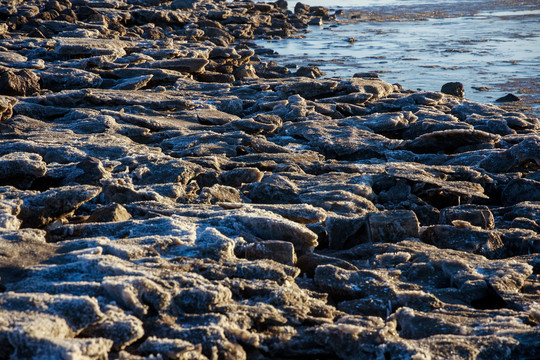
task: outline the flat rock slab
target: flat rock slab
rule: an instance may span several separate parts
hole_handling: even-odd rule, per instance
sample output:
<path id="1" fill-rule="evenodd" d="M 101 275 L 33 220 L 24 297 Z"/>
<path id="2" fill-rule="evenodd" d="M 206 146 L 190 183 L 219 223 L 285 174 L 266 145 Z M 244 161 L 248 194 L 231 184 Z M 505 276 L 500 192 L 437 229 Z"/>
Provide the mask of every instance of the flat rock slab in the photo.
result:
<path id="1" fill-rule="evenodd" d="M 467 101 L 455 84 L 441 92 L 404 90 L 372 73 L 360 73 L 351 78 L 325 78 L 315 65 L 294 70 L 254 41 L 301 35 L 310 24 L 339 22 L 328 8 L 298 4 L 289 12 L 286 2 L 122 0 L 12 1 L 0 9 L 0 212 L 0 358 L 136 359 L 141 358 L 194 359 L 309 358 L 368 359 L 437 358 L 539 358 L 540 187 L 539 120 L 523 112 Z"/>

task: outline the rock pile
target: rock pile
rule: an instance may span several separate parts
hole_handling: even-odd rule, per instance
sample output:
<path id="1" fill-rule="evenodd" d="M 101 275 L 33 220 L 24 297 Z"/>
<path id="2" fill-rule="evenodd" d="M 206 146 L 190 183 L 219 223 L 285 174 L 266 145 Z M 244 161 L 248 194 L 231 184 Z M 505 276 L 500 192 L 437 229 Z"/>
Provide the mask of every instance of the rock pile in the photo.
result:
<path id="1" fill-rule="evenodd" d="M 0 10 L 0 299 L 0 358 L 110 359 L 216 359 L 325 358 L 359 359 L 540 358 L 540 256 L 540 122 L 534 118 L 440 92 L 411 92 L 385 82 L 373 74 L 359 74 L 351 79 L 323 78 L 318 68 L 291 69 L 259 58 L 265 52 L 249 41 L 257 37 L 286 37 L 311 23 L 332 19 L 327 9 L 299 4 L 292 13 L 284 2 L 185 0 L 2 0 Z"/>

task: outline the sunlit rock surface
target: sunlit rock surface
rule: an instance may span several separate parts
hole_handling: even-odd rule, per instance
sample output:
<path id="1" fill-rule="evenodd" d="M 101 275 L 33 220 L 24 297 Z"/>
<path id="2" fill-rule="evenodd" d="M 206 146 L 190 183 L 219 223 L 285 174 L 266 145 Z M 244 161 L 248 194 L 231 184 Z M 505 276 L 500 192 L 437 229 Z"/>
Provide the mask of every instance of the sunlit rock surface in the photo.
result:
<path id="1" fill-rule="evenodd" d="M 292 71 L 281 64 L 260 59 L 265 51 L 249 41 L 262 36 L 276 39 L 298 33 L 308 25 L 334 19 L 327 9 L 300 4 L 289 13 L 286 2 L 183 0 L 76 0 L 40 1 L 0 0 L 0 358 L 103 359 L 249 359 L 294 358 L 386 359 L 509 358 L 532 359 L 540 357 L 540 255 L 540 122 L 535 118 L 440 92 L 413 92 L 388 83 L 371 74 L 349 78 L 324 78 L 316 66 Z"/>

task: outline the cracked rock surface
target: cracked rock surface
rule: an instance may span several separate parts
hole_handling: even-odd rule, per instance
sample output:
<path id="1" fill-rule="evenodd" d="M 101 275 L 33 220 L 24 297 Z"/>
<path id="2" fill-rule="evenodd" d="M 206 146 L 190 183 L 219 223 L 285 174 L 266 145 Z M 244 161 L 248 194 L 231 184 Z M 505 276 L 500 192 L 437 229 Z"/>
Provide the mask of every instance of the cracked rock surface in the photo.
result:
<path id="1" fill-rule="evenodd" d="M 540 121 L 532 116 L 438 92 L 414 92 L 388 83 L 370 73 L 351 78 L 322 78 L 319 68 L 289 68 L 262 58 L 267 49 L 258 48 L 252 40 L 263 37 L 276 39 L 300 33 L 310 23 L 335 20 L 327 9 L 300 4 L 288 12 L 286 2 L 183 0 L 0 0 L 0 359 L 104 359 L 450 359 L 535 359 L 540 357 Z"/>

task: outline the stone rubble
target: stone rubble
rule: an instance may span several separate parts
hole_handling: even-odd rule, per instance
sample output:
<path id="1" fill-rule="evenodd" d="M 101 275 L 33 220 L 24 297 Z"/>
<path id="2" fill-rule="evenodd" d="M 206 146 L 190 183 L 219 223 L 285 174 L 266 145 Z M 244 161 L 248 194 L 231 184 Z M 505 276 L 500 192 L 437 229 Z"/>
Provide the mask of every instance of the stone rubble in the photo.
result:
<path id="1" fill-rule="evenodd" d="M 450 83 L 439 92 L 413 92 L 385 82 L 374 73 L 357 74 L 352 79 L 326 78 L 316 66 L 294 70 L 263 58 L 270 50 L 258 47 L 252 40 L 262 37 L 276 39 L 301 33 L 308 25 L 335 20 L 328 9 L 298 3 L 290 12 L 286 2 L 179 0 L 0 0 L 0 358 L 109 359 L 303 359 L 307 358 L 372 359 L 534 359 L 540 357 L 540 122 L 531 116 L 500 107 L 466 101 L 459 83 Z"/>

